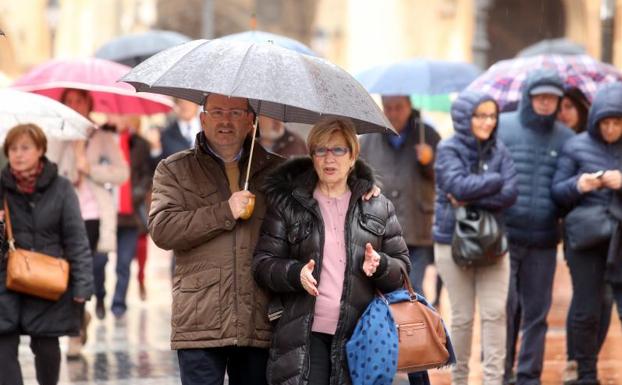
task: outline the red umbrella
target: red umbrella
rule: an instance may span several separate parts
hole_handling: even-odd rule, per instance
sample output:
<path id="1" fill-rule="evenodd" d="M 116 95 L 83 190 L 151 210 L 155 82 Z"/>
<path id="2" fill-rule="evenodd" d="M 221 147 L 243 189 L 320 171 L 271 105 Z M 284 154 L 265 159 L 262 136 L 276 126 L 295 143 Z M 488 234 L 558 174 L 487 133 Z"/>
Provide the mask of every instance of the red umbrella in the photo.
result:
<path id="1" fill-rule="evenodd" d="M 114 62 L 95 58 L 83 58 L 81 59 L 59 59 L 46 62 L 36 67 L 20 78 L 13 84 L 13 88 L 47 96 L 60 101 L 63 90 L 67 88 L 81 89 L 90 91 L 94 102 L 93 111 L 105 113 L 126 114 L 147 114 L 164 113 L 170 111 L 172 107 L 171 99 L 162 96 L 148 93 L 137 93 L 132 86 L 125 83 L 118 83 L 118 79 L 127 74 L 132 68 Z"/>

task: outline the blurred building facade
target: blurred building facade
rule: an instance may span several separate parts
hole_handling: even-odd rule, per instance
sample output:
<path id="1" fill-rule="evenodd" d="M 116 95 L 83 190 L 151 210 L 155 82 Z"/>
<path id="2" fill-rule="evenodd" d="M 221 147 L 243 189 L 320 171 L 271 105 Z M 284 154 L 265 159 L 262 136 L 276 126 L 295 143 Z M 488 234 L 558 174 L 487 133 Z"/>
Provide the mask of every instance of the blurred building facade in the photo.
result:
<path id="1" fill-rule="evenodd" d="M 88 56 L 112 37 L 154 28 L 175 30 L 194 38 L 215 37 L 246 30 L 252 27 L 292 37 L 309 45 L 321 55 L 355 73 L 368 66 L 412 57 L 421 57 L 471 61 L 484 66 L 515 55 L 521 48 L 546 38 L 566 37 L 584 46 L 589 54 L 601 58 L 601 4 L 609 0 L 307 0 L 23 0 L 0 2 L 0 28 L 8 35 L 0 38 L 0 71 L 14 77 L 32 66 L 52 57 Z M 612 0 L 616 9 L 613 36 L 613 63 L 622 67 L 622 0 Z M 256 24 L 251 24 L 252 14 L 256 14 Z"/>

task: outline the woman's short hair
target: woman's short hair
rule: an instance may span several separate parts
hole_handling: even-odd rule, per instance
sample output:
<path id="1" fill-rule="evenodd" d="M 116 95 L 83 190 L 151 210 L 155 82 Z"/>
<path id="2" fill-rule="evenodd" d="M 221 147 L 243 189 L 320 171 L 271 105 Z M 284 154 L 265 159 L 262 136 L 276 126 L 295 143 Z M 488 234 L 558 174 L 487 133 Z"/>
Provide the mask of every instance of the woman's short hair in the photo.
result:
<path id="1" fill-rule="evenodd" d="M 16 126 L 15 126 L 9 130 L 6 136 L 3 147 L 4 154 L 8 158 L 9 149 L 21 136 L 26 135 L 30 137 L 33 141 L 37 149 L 42 150 L 43 154 L 45 154 L 47 150 L 47 138 L 42 129 L 38 126 L 34 124 L 21 124 Z"/>
<path id="2" fill-rule="evenodd" d="M 66 104 L 67 96 L 68 98 L 69 93 L 74 92 L 78 94 L 85 99 L 86 99 L 88 107 L 88 111 L 91 112 L 93 109 L 93 103 L 94 105 L 93 99 L 90 92 L 88 90 L 73 88 L 65 88 L 62 92 L 61 94 L 60 101 L 62 104 Z"/>
<path id="3" fill-rule="evenodd" d="M 349 119 L 343 118 L 329 117 L 321 120 L 312 127 L 307 139 L 307 144 L 310 156 L 315 149 L 327 143 L 333 133 L 341 133 L 345 140 L 354 159 L 358 158 L 360 151 L 360 145 L 353 122 Z"/>

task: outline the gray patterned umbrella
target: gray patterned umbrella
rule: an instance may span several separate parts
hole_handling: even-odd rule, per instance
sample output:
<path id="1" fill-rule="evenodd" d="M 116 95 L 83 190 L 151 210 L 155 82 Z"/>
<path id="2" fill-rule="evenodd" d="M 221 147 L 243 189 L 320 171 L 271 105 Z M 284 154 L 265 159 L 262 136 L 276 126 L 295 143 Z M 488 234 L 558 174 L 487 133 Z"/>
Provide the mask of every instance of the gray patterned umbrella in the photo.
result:
<path id="1" fill-rule="evenodd" d="M 120 80 L 135 86 L 137 91 L 145 91 L 178 97 L 202 104 L 207 94 L 214 93 L 235 97 L 248 98 L 256 113 L 282 121 L 312 124 L 324 116 L 334 116 L 352 118 L 358 133 L 381 132 L 394 132 L 392 126 L 366 90 L 346 71 L 324 59 L 301 54 L 269 43 L 257 43 L 217 39 L 213 40 L 196 40 L 170 48 L 153 56 L 137 66 Z"/>

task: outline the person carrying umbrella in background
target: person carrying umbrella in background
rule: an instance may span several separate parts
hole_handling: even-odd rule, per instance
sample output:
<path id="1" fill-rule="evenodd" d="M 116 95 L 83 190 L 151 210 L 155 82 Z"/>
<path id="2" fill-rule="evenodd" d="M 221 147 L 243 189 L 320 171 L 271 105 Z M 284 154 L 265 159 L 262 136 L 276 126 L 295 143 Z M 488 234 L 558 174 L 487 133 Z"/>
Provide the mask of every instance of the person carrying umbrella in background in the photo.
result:
<path id="1" fill-rule="evenodd" d="M 151 189 L 151 181 L 153 173 L 149 142 L 140 135 L 140 117 L 133 115 L 117 116 L 114 123 L 119 140 L 119 147 L 123 157 L 130 169 L 130 177 L 119 186 L 118 195 L 117 241 L 116 282 L 115 289 L 111 306 L 111 310 L 116 319 L 122 320 L 127 309 L 126 298 L 130 277 L 130 266 L 136 255 L 139 268 L 139 293 L 142 298 L 146 298 L 146 291 L 144 283 L 144 269 L 146 261 L 146 234 L 147 218 L 145 202 L 147 196 Z"/>
<path id="2" fill-rule="evenodd" d="M 129 178 L 129 170 L 117 143 L 116 135 L 105 127 L 91 131 L 86 141 L 76 141 L 62 153 L 63 157 L 69 157 L 69 162 L 65 162 L 65 173 L 74 176 L 73 182 L 77 192 L 93 258 L 93 271 L 96 300 L 95 311 L 97 317 L 102 320 L 105 315 L 104 297 L 105 293 L 105 268 L 108 258 L 108 253 L 117 250 L 116 231 L 116 206 L 112 186 L 117 186 Z M 68 88 L 63 91 L 60 98 L 61 102 L 88 119 L 93 108 L 93 101 L 90 93 L 85 90 Z M 74 359 L 80 356 L 81 349 L 87 339 L 87 328 L 90 316 L 86 310 L 80 337 L 70 337 L 67 353 L 67 358 Z"/>
<path id="3" fill-rule="evenodd" d="M 422 285 L 426 267 L 434 262 L 432 231 L 432 219 L 434 211 L 434 160 L 436 148 L 441 136 L 429 125 L 423 122 L 420 111 L 412 107 L 408 96 L 382 96 L 382 102 L 385 115 L 400 135 L 382 134 L 370 134 L 361 138 L 361 158 L 370 164 L 378 175 L 382 187 L 395 206 L 398 219 L 403 229 L 404 237 L 408 246 L 412 267 L 410 277 L 415 291 L 422 294 Z"/>
<path id="4" fill-rule="evenodd" d="M 551 195 L 551 188 L 558 157 L 565 142 L 573 136 L 573 131 L 555 120 L 563 93 L 563 83 L 556 71 L 551 69 L 541 69 L 530 72 L 522 87 L 522 96 L 518 111 L 501 114 L 498 127 L 498 137 L 509 150 L 517 170 L 519 195 L 517 202 L 505 211 L 505 219 L 510 251 L 511 271 L 507 313 L 508 321 L 507 350 L 504 384 L 514 382 L 518 385 L 536 385 L 540 383 L 544 354 L 545 337 L 547 329 L 547 316 L 551 303 L 552 289 L 556 263 L 557 245 L 560 240 L 559 221 L 561 212 Z M 522 341 L 517 363 L 516 378 L 512 379 L 519 326 L 522 331 Z"/>

